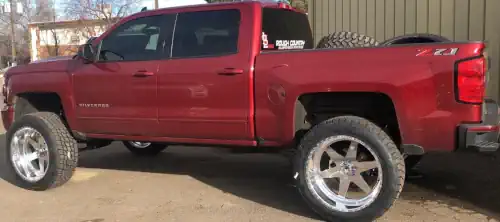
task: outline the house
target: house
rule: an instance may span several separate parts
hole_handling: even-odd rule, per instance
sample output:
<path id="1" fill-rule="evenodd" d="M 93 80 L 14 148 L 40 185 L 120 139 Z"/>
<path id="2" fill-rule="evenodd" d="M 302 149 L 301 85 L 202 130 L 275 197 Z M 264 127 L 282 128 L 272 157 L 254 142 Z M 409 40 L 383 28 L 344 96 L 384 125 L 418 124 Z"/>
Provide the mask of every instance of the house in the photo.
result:
<path id="1" fill-rule="evenodd" d="M 102 34 L 111 23 L 105 20 L 71 20 L 67 21 L 41 22 L 33 23 L 29 24 L 29 31 L 31 38 L 30 53 L 32 61 L 49 58 L 49 57 L 74 55 L 77 51 L 79 46 L 85 43 L 89 38 Z"/>

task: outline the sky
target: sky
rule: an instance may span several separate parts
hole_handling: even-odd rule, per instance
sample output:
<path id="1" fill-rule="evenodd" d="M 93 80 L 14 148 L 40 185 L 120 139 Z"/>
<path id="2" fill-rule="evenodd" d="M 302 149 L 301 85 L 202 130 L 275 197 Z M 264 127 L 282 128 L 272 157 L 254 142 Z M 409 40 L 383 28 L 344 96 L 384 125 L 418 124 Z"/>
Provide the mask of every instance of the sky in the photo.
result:
<path id="1" fill-rule="evenodd" d="M 207 2 L 204 0 L 158 0 L 159 2 L 159 6 L 160 8 L 171 7 L 187 5 L 198 4 L 204 4 Z M 146 7 L 149 9 L 154 9 L 154 0 L 143 0 L 142 2 L 141 9 L 142 7 Z"/>
<path id="2" fill-rule="evenodd" d="M 159 6 L 160 8 L 171 7 L 187 5 L 198 4 L 206 4 L 206 0 L 158 0 L 159 2 Z M 140 11 L 143 7 L 147 7 L 149 10 L 154 9 L 154 0 L 142 0 L 138 8 L 135 12 L 136 12 Z M 56 7 L 56 11 L 58 11 L 62 12 L 64 9 L 62 8 L 64 4 L 56 4 L 59 2 L 63 2 L 66 0 L 53 0 L 56 2 L 55 7 Z M 6 0 L 0 0 L 0 2 L 4 1 L 8 1 Z"/>

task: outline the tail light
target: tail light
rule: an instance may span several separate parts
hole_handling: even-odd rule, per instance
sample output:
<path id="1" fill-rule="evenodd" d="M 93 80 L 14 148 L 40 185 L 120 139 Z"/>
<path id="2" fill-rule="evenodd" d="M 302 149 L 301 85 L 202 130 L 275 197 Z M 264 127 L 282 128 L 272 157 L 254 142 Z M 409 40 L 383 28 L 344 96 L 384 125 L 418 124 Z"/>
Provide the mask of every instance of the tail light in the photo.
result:
<path id="1" fill-rule="evenodd" d="M 483 56 L 478 58 L 470 59 L 461 61 L 457 63 L 456 69 L 457 73 L 457 98 L 459 102 L 467 103 L 472 104 L 481 104 L 483 101 L 485 96 L 486 82 L 486 60 Z"/>

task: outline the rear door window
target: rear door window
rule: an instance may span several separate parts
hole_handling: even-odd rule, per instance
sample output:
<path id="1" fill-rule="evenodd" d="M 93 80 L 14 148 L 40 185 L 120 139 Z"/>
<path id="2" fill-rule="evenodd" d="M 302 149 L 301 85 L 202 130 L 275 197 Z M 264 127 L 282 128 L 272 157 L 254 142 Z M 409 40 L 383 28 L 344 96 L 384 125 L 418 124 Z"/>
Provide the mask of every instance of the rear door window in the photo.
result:
<path id="1" fill-rule="evenodd" d="M 305 14 L 289 10 L 273 8 L 263 8 L 263 25 L 261 50 L 295 50 L 310 49 L 314 48 L 312 33 L 307 16 Z"/>
<path id="2" fill-rule="evenodd" d="M 188 12 L 179 14 L 175 31 L 172 55 L 173 58 L 204 57 L 213 57 L 234 54 L 238 52 L 238 42 L 241 17 L 240 11 L 236 9 L 231 9 L 227 10 L 206 11 L 192 12 Z"/>

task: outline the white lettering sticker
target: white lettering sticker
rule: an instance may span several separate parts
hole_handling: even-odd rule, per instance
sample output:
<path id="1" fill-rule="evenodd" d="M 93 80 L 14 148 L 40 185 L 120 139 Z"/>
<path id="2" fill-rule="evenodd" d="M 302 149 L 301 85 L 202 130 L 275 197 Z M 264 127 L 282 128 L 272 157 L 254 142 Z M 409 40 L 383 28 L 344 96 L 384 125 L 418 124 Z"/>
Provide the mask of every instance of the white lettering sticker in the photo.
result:
<path id="1" fill-rule="evenodd" d="M 274 47 L 274 45 L 273 44 L 269 44 L 267 33 L 266 35 L 265 32 L 262 32 L 262 39 L 263 49 L 273 49 Z"/>
<path id="2" fill-rule="evenodd" d="M 305 45 L 306 41 L 304 40 L 277 40 L 276 42 L 276 46 L 279 50 L 296 49 L 303 49 Z"/>

